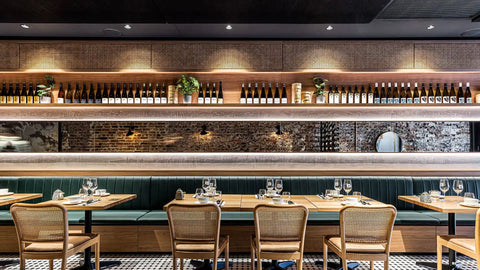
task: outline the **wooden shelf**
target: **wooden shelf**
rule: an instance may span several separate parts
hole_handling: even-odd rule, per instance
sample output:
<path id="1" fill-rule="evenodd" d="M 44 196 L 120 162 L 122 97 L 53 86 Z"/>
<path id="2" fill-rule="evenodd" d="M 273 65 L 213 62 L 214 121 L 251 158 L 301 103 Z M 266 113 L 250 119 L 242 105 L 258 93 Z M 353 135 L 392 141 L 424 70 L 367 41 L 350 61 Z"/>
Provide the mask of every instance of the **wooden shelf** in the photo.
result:
<path id="1" fill-rule="evenodd" d="M 211 106 L 207 105 L 146 105 L 140 106 L 130 105 L 68 104 L 40 104 L 28 105 L 0 105 L 0 121 L 397 121 L 480 121 L 480 104 L 425 105 L 413 105 L 409 104 L 395 105 L 319 105 L 315 104 L 307 105 L 253 105 L 249 106 L 228 104 Z"/>
<path id="2" fill-rule="evenodd" d="M 409 176 L 417 175 L 430 176 L 480 176 L 480 153 L 81 153 L 3 153 L 0 159 L 0 171 L 2 175 L 18 176 L 31 175 L 99 175 L 250 175 L 293 175 L 297 176 L 308 175 L 386 175 Z"/>

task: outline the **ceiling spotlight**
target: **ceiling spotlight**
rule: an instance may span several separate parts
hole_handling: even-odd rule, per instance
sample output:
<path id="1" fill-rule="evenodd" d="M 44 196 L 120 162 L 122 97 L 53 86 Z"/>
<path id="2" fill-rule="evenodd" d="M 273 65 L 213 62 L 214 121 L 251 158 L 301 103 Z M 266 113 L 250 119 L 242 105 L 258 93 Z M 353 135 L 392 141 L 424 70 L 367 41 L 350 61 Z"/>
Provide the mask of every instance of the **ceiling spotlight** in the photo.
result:
<path id="1" fill-rule="evenodd" d="M 283 135 L 283 128 L 280 122 L 276 127 L 277 131 L 276 130 L 276 135 Z"/>
<path id="2" fill-rule="evenodd" d="M 435 26 L 434 25 L 430 25 L 426 28 L 429 30 L 431 30 L 435 28 Z"/>
<path id="3" fill-rule="evenodd" d="M 208 133 L 206 129 L 208 128 L 206 127 L 208 126 L 204 125 L 203 124 L 202 129 L 200 133 L 200 135 L 203 135 L 201 136 L 206 135 L 208 134 Z"/>
<path id="4" fill-rule="evenodd" d="M 227 30 L 231 30 L 233 27 L 231 25 L 227 25 L 226 28 Z"/>
<path id="5" fill-rule="evenodd" d="M 127 24 L 123 26 L 125 27 L 124 28 L 128 30 L 130 30 L 132 28 L 131 25 Z"/>
<path id="6" fill-rule="evenodd" d="M 334 29 L 333 28 L 331 25 L 328 25 L 326 29 L 326 30 L 330 31 Z"/>
<path id="7" fill-rule="evenodd" d="M 21 24 L 20 26 L 25 29 L 29 29 L 31 27 L 29 25 L 25 24 Z"/>

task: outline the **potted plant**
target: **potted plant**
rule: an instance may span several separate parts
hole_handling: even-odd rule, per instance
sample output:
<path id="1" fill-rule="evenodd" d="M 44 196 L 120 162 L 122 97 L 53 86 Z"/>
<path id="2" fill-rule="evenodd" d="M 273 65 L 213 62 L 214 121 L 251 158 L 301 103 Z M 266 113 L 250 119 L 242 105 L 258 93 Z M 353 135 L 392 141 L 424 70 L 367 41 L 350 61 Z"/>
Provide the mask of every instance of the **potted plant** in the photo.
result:
<path id="1" fill-rule="evenodd" d="M 51 93 L 55 86 L 55 82 L 52 76 L 50 75 L 45 75 L 46 85 L 37 85 L 37 94 L 39 97 L 39 102 L 42 103 L 51 103 Z"/>
<path id="2" fill-rule="evenodd" d="M 317 95 L 316 99 L 316 103 L 321 103 L 321 104 L 325 103 L 325 94 L 324 96 L 325 82 L 329 81 L 327 80 L 325 80 L 320 77 L 314 77 L 313 80 L 314 85 L 316 89 L 317 90 L 313 93 Z"/>
<path id="3" fill-rule="evenodd" d="M 183 103 L 189 104 L 192 103 L 192 95 L 194 92 L 198 92 L 199 88 L 199 84 L 198 80 L 193 77 L 188 77 L 184 75 L 182 75 L 182 76 L 177 82 L 176 88 L 183 96 Z"/>

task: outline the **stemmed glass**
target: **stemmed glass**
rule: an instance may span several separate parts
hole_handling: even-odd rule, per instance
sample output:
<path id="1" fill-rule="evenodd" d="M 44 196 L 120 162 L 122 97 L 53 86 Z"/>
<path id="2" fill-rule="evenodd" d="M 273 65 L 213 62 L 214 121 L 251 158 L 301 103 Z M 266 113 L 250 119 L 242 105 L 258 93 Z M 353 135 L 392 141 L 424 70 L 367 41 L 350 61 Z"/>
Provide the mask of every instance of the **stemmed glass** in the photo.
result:
<path id="1" fill-rule="evenodd" d="M 338 193 L 338 195 L 340 195 L 340 191 L 342 190 L 342 180 L 337 178 L 337 179 L 334 180 L 334 188 Z M 339 199 L 340 196 L 338 196 Z"/>
<path id="2" fill-rule="evenodd" d="M 274 180 L 272 179 L 267 179 L 266 187 L 267 189 L 267 195 L 271 195 L 273 191 L 274 187 Z"/>
<path id="3" fill-rule="evenodd" d="M 88 190 L 91 188 L 92 184 L 91 179 L 89 178 L 84 178 L 82 184 L 83 191 L 84 193 L 83 197 L 85 200 L 88 196 Z"/>
<path id="4" fill-rule="evenodd" d="M 212 192 L 213 196 L 215 196 L 216 192 L 217 182 L 216 184 L 216 179 L 214 178 L 210 178 L 209 184 L 211 192 Z"/>
<path id="5" fill-rule="evenodd" d="M 346 195 L 347 197 L 349 193 L 352 189 L 352 184 L 351 179 L 345 179 L 343 184 L 343 188 L 346 193 Z"/>
<path id="6" fill-rule="evenodd" d="M 208 194 L 210 187 L 210 179 L 208 178 L 203 178 L 202 181 L 202 187 L 205 192 L 206 193 Z"/>
<path id="7" fill-rule="evenodd" d="M 277 179 L 276 181 L 275 179 L 275 191 L 278 192 L 276 193 L 280 195 L 282 190 L 283 190 L 283 181 L 281 179 Z"/>
<path id="8" fill-rule="evenodd" d="M 447 193 L 450 187 L 449 182 L 447 179 L 440 179 L 439 187 L 440 189 L 443 193 L 444 198 L 443 200 L 447 199 L 446 198 L 446 191 Z"/>
<path id="9" fill-rule="evenodd" d="M 195 197 L 198 198 L 202 196 L 204 190 L 201 188 L 197 188 L 195 193 Z"/>
<path id="10" fill-rule="evenodd" d="M 92 178 L 90 179 L 91 183 L 90 189 L 91 191 L 92 197 L 96 196 L 95 195 L 95 191 L 98 187 L 98 183 L 97 178 Z"/>
<path id="11" fill-rule="evenodd" d="M 457 199 L 459 199 L 459 195 L 463 190 L 464 189 L 463 182 L 462 180 L 454 180 L 453 187 L 454 192 L 457 194 Z M 457 202 L 459 202 L 458 200 Z"/>

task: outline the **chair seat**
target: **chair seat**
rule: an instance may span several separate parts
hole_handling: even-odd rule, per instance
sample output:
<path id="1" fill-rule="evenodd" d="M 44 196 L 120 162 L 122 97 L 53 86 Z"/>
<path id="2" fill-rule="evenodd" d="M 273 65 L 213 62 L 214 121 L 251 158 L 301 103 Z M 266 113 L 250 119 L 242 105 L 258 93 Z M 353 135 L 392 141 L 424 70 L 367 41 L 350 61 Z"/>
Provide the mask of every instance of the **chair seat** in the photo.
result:
<path id="1" fill-rule="evenodd" d="M 29 245 L 25 248 L 25 251 L 30 252 L 61 252 L 63 249 L 63 242 L 61 241 L 54 241 L 56 242 L 51 242 L 33 243 Z M 91 237 L 87 236 L 69 236 L 68 240 L 68 249 L 71 249 L 84 243 L 92 239 Z"/>
<path id="2" fill-rule="evenodd" d="M 196 243 L 188 242 L 181 242 L 176 245 L 176 251 L 182 251 L 195 252 L 195 251 L 199 252 L 203 252 L 214 251 L 215 249 L 215 244 Z M 219 240 L 219 247 L 220 247 L 226 242 L 227 238 L 223 236 L 221 236 Z"/>
<path id="3" fill-rule="evenodd" d="M 447 247 L 451 247 L 453 245 L 451 244 L 458 246 L 468 249 L 472 252 L 475 253 L 475 239 L 470 237 L 464 236 L 445 235 L 447 236 L 440 236 L 443 240 L 448 241 Z"/>
<path id="4" fill-rule="evenodd" d="M 385 252 L 385 245 L 383 244 L 378 244 L 356 243 L 346 243 L 346 246 L 347 252 L 360 253 L 381 253 Z M 339 250 L 342 250 L 341 242 L 341 238 L 339 237 L 331 237 L 327 240 Z"/>
<path id="5" fill-rule="evenodd" d="M 295 252 L 300 251 L 300 249 L 301 241 L 261 241 L 260 243 L 262 252 Z M 256 243 L 255 241 L 254 244 Z"/>

